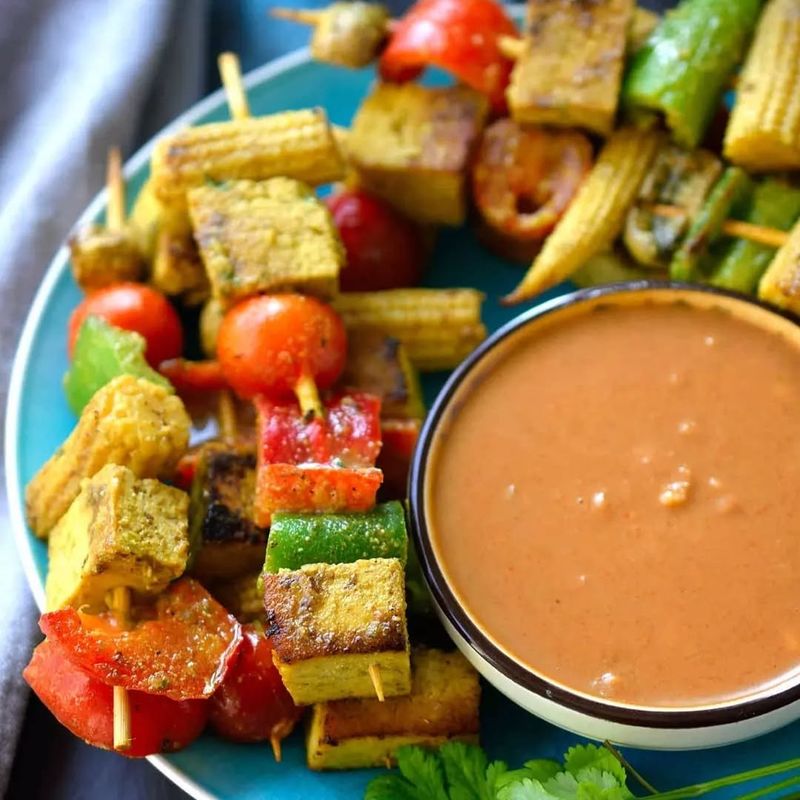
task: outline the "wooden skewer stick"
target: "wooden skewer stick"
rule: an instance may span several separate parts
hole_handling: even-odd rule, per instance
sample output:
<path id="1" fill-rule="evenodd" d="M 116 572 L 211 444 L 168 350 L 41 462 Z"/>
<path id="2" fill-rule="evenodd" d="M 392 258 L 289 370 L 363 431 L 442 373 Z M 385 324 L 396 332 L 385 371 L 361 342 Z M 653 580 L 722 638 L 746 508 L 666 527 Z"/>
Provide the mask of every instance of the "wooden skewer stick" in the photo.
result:
<path id="1" fill-rule="evenodd" d="M 125 220 L 125 185 L 122 170 L 121 154 L 118 147 L 112 147 L 109 151 L 107 165 L 106 183 L 108 197 L 106 215 L 106 227 L 111 230 L 119 230 L 123 228 Z"/>
<path id="2" fill-rule="evenodd" d="M 219 54 L 218 61 L 218 67 L 223 85 L 225 89 L 230 112 L 232 119 L 237 120 L 247 119 L 251 116 L 249 105 L 243 83 L 240 62 L 238 56 L 230 51 Z"/>
<path id="3" fill-rule="evenodd" d="M 498 47 L 502 55 L 507 58 L 515 61 L 522 57 L 525 47 L 525 42 L 524 38 L 507 35 L 501 35 L 497 41 Z"/>
<path id="4" fill-rule="evenodd" d="M 324 12 L 305 9 L 275 8 L 270 10 L 270 14 L 275 18 L 299 23 L 311 26 L 315 26 L 319 24 Z"/>
<path id="5" fill-rule="evenodd" d="M 789 238 L 789 233 L 778 229 L 757 225 L 742 221 L 729 219 L 722 223 L 721 231 L 727 235 L 744 239 L 775 248 L 781 248 Z M 649 207 L 653 214 L 671 218 L 678 218 L 685 217 L 687 211 L 677 206 L 658 204 L 654 204 Z"/>
<path id="6" fill-rule="evenodd" d="M 227 390 L 224 390 L 219 393 L 218 406 L 218 416 L 220 432 L 223 438 L 229 444 L 234 442 L 237 434 L 237 419 L 235 403 L 231 393 Z"/>
<path id="7" fill-rule="evenodd" d="M 132 741 L 131 728 L 130 705 L 128 693 L 124 687 L 113 686 L 113 748 L 118 751 L 124 751 L 130 748 Z M 126 587 L 117 587 L 109 593 L 107 604 L 121 626 L 127 626 L 130 610 L 130 589 Z"/>
<path id="8" fill-rule="evenodd" d="M 369 665 L 368 670 L 378 700 L 381 702 L 385 702 L 385 697 L 380 668 L 378 665 L 373 663 Z"/>
<path id="9" fill-rule="evenodd" d="M 324 415 L 324 411 L 317 387 L 313 378 L 307 375 L 300 378 L 294 389 L 295 394 L 301 409 L 303 415 L 312 415 L 321 419 Z"/>

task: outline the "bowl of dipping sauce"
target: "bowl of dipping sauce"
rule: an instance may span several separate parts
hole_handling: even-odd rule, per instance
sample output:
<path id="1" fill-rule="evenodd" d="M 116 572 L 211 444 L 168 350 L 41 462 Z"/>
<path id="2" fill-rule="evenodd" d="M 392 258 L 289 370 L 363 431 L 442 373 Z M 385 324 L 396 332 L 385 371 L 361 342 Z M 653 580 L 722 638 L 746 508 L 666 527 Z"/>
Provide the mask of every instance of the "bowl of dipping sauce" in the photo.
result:
<path id="1" fill-rule="evenodd" d="M 578 291 L 532 309 L 496 332 L 450 378 L 433 407 L 421 435 L 410 480 L 411 519 L 420 560 L 441 619 L 459 648 L 490 683 L 518 704 L 554 724 L 589 737 L 649 748 L 699 748 L 744 740 L 800 718 L 800 327 L 795 319 L 747 298 L 713 289 L 669 283 L 638 282 Z"/>

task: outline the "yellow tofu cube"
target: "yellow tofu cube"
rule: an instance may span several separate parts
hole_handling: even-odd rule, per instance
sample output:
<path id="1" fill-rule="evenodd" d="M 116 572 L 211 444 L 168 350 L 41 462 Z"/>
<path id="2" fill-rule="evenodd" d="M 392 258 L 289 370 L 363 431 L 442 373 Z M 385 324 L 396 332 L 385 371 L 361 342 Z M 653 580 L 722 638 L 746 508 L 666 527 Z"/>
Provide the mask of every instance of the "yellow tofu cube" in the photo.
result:
<path id="1" fill-rule="evenodd" d="M 466 189 L 469 165 L 488 114 L 488 103 L 483 96 L 466 87 L 429 88 L 413 83 L 399 85 L 379 84 L 357 112 L 348 141 L 348 157 L 358 173 L 358 180 L 364 187 L 385 199 L 410 217 L 423 222 L 457 225 L 464 223 L 467 208 Z"/>
<path id="2" fill-rule="evenodd" d="M 363 768 L 390 765 L 398 748 L 405 745 L 436 747 L 450 739 L 478 743 L 480 686 L 477 674 L 460 653 L 418 648 L 411 653 L 412 682 L 411 693 L 403 697 L 388 698 L 382 703 L 375 698 L 338 700 L 314 705 L 307 737 L 307 759 L 309 767 L 317 770 Z"/>
<path id="3" fill-rule="evenodd" d="M 375 691 L 369 672 L 371 665 L 379 668 L 385 697 L 407 694 L 411 687 L 403 566 L 398 559 L 368 559 L 345 564 L 309 564 L 296 571 L 282 570 L 276 574 L 266 573 L 262 576 L 266 611 L 266 633 L 273 645 L 273 659 L 295 704 L 304 705 L 347 697 L 372 697 Z"/>
<path id="4" fill-rule="evenodd" d="M 46 584 L 47 609 L 52 610 L 68 606 L 99 612 L 104 607 L 106 593 L 117 587 L 128 587 L 142 593 L 157 593 L 184 572 L 189 550 L 188 521 L 188 497 L 185 492 L 165 485 L 154 479 L 138 479 L 128 467 L 109 464 L 83 483 L 80 493 L 52 531 L 49 540 L 49 568 Z"/>
<path id="5" fill-rule="evenodd" d="M 129 375 L 121 375 L 97 391 L 83 411 L 76 427 L 64 443 L 31 480 L 26 490 L 26 508 L 29 525 L 36 535 L 45 537 L 69 507 L 80 491 L 81 481 L 94 475 L 105 465 L 111 463 L 129 467 L 137 477 L 170 477 L 179 459 L 187 449 L 191 422 L 181 400 L 161 386 Z"/>
<path id="6" fill-rule="evenodd" d="M 211 284 L 213 297 L 226 307 L 241 299 L 258 293 L 295 290 L 328 298 L 337 293 L 339 272 L 344 262 L 344 252 L 335 225 L 326 207 L 304 183 L 288 178 L 274 178 L 263 182 L 235 181 L 219 186 L 203 186 L 189 191 L 189 206 L 196 241 Z"/>
<path id="7" fill-rule="evenodd" d="M 550 125 L 565 127 L 582 127 L 606 136 L 613 128 L 620 90 L 628 30 L 635 5 L 634 0 L 597 0 L 591 3 L 577 3 L 570 0 L 531 0 L 528 5 L 527 33 L 523 51 L 516 62 L 507 94 L 512 117 L 521 124 Z"/>

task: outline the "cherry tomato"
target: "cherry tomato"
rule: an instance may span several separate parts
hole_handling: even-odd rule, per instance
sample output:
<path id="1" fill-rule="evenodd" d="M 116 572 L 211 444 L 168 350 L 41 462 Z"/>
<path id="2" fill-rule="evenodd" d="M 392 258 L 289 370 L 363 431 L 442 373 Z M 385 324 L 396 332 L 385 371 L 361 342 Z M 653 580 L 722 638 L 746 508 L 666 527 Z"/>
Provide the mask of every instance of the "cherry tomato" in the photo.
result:
<path id="1" fill-rule="evenodd" d="M 243 627 L 243 641 L 236 660 L 223 683 L 211 698 L 209 721 L 214 730 L 225 738 L 240 742 L 279 741 L 289 734 L 302 714 L 302 710 L 296 706 L 283 684 L 279 673 L 273 662 L 271 645 L 268 639 L 251 624 Z"/>
<path id="2" fill-rule="evenodd" d="M 163 361 L 180 356 L 183 348 L 183 334 L 180 320 L 176 312 L 164 295 L 146 285 L 135 283 L 121 283 L 100 289 L 86 296 L 73 312 L 70 318 L 68 332 L 68 350 L 71 357 L 80 326 L 88 315 L 97 315 L 115 327 L 140 333 L 147 342 L 145 355 L 149 364 L 155 368 Z"/>
<path id="3" fill-rule="evenodd" d="M 502 35 L 518 37 L 517 29 L 500 2 L 496 0 L 420 0 L 397 22 L 387 46 L 380 59 L 380 72 L 384 80 L 401 82 L 413 79 L 429 64 L 448 71 L 467 85 L 488 96 L 494 109 L 501 112 L 505 107 L 505 92 L 513 65 L 499 50 L 498 39 Z"/>
<path id="4" fill-rule="evenodd" d="M 219 362 L 215 360 L 193 361 L 181 358 L 175 358 L 162 362 L 158 367 L 158 371 L 172 383 L 176 391 L 180 394 L 186 394 L 194 392 L 201 392 L 220 391 L 228 387 Z"/>
<path id="5" fill-rule="evenodd" d="M 347 253 L 347 266 L 340 274 L 340 283 L 342 291 L 376 291 L 413 286 L 420 282 L 427 253 L 424 231 L 385 202 L 360 189 L 342 191 L 329 198 L 327 202 Z"/>
<path id="6" fill-rule="evenodd" d="M 113 749 L 113 689 L 90 675 L 72 662 L 66 649 L 52 641 L 44 640 L 34 651 L 30 662 L 22 673 L 25 679 L 42 702 L 68 730 L 89 744 L 106 749 Z M 131 715 L 132 745 L 122 754 L 132 757 L 142 757 L 158 753 L 178 751 L 193 741 L 202 733 L 206 723 L 209 709 L 207 701 L 195 700 L 177 702 L 164 697 L 133 691 L 128 693 Z"/>
<path id="7" fill-rule="evenodd" d="M 473 171 L 473 182 L 475 201 L 485 222 L 494 230 L 518 240 L 542 240 L 553 229 L 575 195 L 592 164 L 592 147 L 587 137 L 576 131 L 548 131 L 538 128 L 522 128 L 511 119 L 502 119 L 491 125 L 485 132 Z"/>
<path id="8" fill-rule="evenodd" d="M 314 298 L 295 294 L 257 296 L 244 301 L 227 312 L 220 327 L 217 344 L 217 354 L 224 375 L 230 386 L 242 397 L 249 398 L 262 393 L 274 399 L 287 399 L 293 396 L 294 389 L 302 378 L 311 377 L 320 389 L 328 388 L 337 380 L 344 367 L 346 355 L 346 335 L 342 321 L 331 307 Z"/>
<path id="9" fill-rule="evenodd" d="M 197 581 L 183 578 L 168 587 L 150 611 L 154 617 L 137 622 L 131 630 L 121 630 L 116 627 L 110 614 L 88 615 L 69 608 L 46 613 L 40 619 L 40 628 L 49 639 L 63 647 L 72 661 L 101 682 L 139 691 L 167 696 L 174 700 L 202 699 L 210 696 L 224 678 L 241 642 L 241 626 Z"/>

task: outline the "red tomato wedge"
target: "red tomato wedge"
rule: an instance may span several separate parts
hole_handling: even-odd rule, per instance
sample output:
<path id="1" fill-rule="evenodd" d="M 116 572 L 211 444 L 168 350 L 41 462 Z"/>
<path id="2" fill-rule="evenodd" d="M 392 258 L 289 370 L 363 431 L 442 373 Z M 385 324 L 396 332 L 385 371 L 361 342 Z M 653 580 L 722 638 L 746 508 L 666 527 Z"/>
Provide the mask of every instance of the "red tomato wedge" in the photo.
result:
<path id="1" fill-rule="evenodd" d="M 219 362 L 215 360 L 193 361 L 181 358 L 174 358 L 162 362 L 158 367 L 158 371 L 171 382 L 178 394 L 188 394 L 198 392 L 218 391 L 226 389 L 228 385 Z"/>
<path id="2" fill-rule="evenodd" d="M 129 631 L 118 628 L 108 612 L 94 617 L 69 608 L 47 613 L 40 618 L 40 627 L 44 634 L 67 651 L 71 660 L 101 682 L 130 689 L 165 696 L 175 700 L 208 698 L 222 682 L 242 640 L 241 625 L 198 582 L 184 577 L 170 586 L 148 610 L 152 616 L 138 621 Z"/>
<path id="3" fill-rule="evenodd" d="M 259 445 L 259 464 L 316 464 L 343 467 L 370 467 L 374 465 L 381 448 L 380 398 L 364 392 L 355 392 L 344 395 L 339 395 L 325 402 L 325 418 L 305 419 L 297 404 L 275 404 L 265 397 L 258 397 L 255 402 L 258 415 Z"/>
<path id="4" fill-rule="evenodd" d="M 407 495 L 407 481 L 411 463 L 421 427 L 421 421 L 414 419 L 387 419 L 382 422 L 382 450 L 376 466 L 383 471 L 384 480 L 381 490 L 381 499 L 405 499 Z"/>
<path id="5" fill-rule="evenodd" d="M 429 65 L 444 69 L 469 86 L 488 96 L 494 109 L 501 112 L 505 107 L 505 92 L 514 63 L 501 53 L 498 43 L 499 36 L 518 36 L 518 31 L 500 2 L 496 0 L 419 0 L 405 16 L 397 22 L 389 42 L 380 59 L 380 72 L 383 80 L 401 82 L 415 78 Z"/>
<path id="6" fill-rule="evenodd" d="M 271 645 L 268 639 L 251 624 L 243 627 L 243 641 L 236 659 L 222 684 L 210 700 L 210 724 L 218 734 L 230 740 L 242 742 L 279 741 L 289 735 L 302 714 L 302 710 L 295 705 L 283 684 L 279 673 L 273 662 Z"/>
<path id="7" fill-rule="evenodd" d="M 585 135 L 576 131 L 551 131 L 536 127 L 524 128 L 509 119 L 501 119 L 486 129 L 473 169 L 474 200 L 483 219 L 496 232 L 521 240 L 542 240 L 550 233 L 569 205 L 592 166 L 592 145 Z"/>
<path id="8" fill-rule="evenodd" d="M 30 662 L 22 673 L 25 679 L 42 702 L 69 731 L 89 744 L 109 750 L 113 748 L 113 689 L 71 662 L 68 651 L 53 641 L 45 640 L 34 651 Z M 199 737 L 205 727 L 209 709 L 207 700 L 174 701 L 169 698 L 132 691 L 128 695 L 130 704 L 132 745 L 123 754 L 130 757 L 141 757 L 180 750 Z"/>

